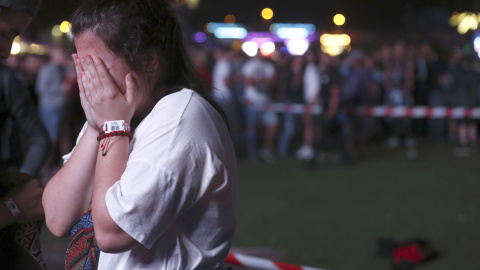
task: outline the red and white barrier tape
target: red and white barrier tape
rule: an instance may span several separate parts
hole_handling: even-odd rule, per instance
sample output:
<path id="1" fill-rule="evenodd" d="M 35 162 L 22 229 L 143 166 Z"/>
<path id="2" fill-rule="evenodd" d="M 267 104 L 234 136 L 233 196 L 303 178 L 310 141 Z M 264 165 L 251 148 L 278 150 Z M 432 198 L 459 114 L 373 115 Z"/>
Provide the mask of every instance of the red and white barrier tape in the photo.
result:
<path id="1" fill-rule="evenodd" d="M 422 118 L 445 119 L 480 119 L 480 107 L 446 107 L 440 106 L 436 107 L 426 106 L 372 106 L 368 107 L 355 107 L 352 111 L 357 115 L 373 117 L 400 118 Z M 260 111 L 267 111 L 283 113 L 287 112 L 292 113 L 305 113 L 308 108 L 313 115 L 320 115 L 323 111 L 322 106 L 318 105 L 311 106 L 310 108 L 302 104 L 269 103 L 268 104 L 258 105 L 246 105 Z"/>
<path id="2" fill-rule="evenodd" d="M 374 106 L 372 107 L 359 107 L 355 108 L 356 114 L 365 116 L 378 117 L 405 118 L 426 118 L 447 119 L 445 118 L 454 119 L 480 119 L 480 107 L 438 107 L 416 106 Z"/>
<path id="3" fill-rule="evenodd" d="M 253 269 L 270 270 L 326 270 L 324 269 L 316 268 L 312 267 L 295 265 L 279 262 L 263 258 L 260 258 L 248 255 L 233 253 L 229 253 L 227 258 L 226 263 L 245 267 Z"/>
<path id="4" fill-rule="evenodd" d="M 283 113 L 287 112 L 292 113 L 305 113 L 308 108 L 304 104 L 300 104 L 278 103 L 268 103 L 260 105 L 256 104 L 247 104 L 247 106 L 259 111 L 267 111 Z M 314 105 L 309 108 L 312 114 L 321 114 L 322 112 L 322 106 L 318 105 Z"/>

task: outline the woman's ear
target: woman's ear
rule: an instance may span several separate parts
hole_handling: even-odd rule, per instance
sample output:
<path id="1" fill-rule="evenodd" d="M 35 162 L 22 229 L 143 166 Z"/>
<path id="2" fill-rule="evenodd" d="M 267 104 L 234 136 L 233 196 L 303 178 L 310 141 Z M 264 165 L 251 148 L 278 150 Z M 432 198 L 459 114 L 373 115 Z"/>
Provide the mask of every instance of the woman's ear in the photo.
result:
<path id="1" fill-rule="evenodd" d="M 144 62 L 145 71 L 147 75 L 147 76 L 154 77 L 158 75 L 159 69 L 159 60 L 158 53 L 154 50 L 152 49 L 147 52 L 144 56 L 143 62 Z"/>

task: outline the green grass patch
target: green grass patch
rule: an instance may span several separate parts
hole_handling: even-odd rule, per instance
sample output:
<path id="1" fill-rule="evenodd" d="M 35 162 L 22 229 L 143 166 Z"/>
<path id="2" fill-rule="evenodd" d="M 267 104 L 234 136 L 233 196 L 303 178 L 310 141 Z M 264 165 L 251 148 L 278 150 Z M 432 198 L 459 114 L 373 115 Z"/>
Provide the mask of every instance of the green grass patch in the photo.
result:
<path id="1" fill-rule="evenodd" d="M 423 270 L 462 269 L 480 269 L 480 258 L 478 254 L 480 247 L 480 153 L 467 157 L 454 157 L 451 146 L 424 143 L 419 148 L 419 157 L 413 161 L 406 159 L 404 149 L 385 149 L 383 145 L 372 145 L 361 159 L 357 158 L 352 165 L 345 167 L 333 167 L 328 158 L 313 169 L 307 169 L 302 162 L 291 160 L 268 164 L 260 162 L 254 164 L 239 159 L 240 176 L 237 230 L 233 245 L 244 248 L 253 247 L 264 247 L 286 251 L 282 261 L 334 270 L 389 269 L 387 261 L 377 257 L 377 240 L 382 237 L 392 237 L 400 241 L 406 241 L 414 237 L 421 237 L 430 241 L 441 254 L 438 258 L 423 266 Z"/>
<path id="2" fill-rule="evenodd" d="M 326 161 L 322 161 L 314 169 L 307 169 L 304 163 L 295 160 L 279 161 L 273 164 L 260 162 L 253 164 L 239 158 L 240 179 L 239 184 L 238 221 L 236 235 L 233 243 L 235 248 L 280 251 L 280 261 L 334 270 L 357 270 L 390 269 L 387 261 L 377 257 L 377 240 L 382 237 L 392 237 L 400 241 L 406 241 L 414 237 L 422 237 L 430 241 L 441 254 L 438 258 L 418 268 L 426 270 L 480 269 L 480 179 L 480 152 L 468 157 L 454 157 L 450 145 L 420 144 L 418 158 L 413 161 L 406 159 L 404 149 L 385 149 L 383 145 L 371 145 L 362 158 L 357 158 L 350 167 L 336 167 L 330 164 L 334 154 L 328 153 Z M 46 227 L 42 232 L 42 248 L 51 270 L 63 269 L 63 261 L 68 238 L 59 239 L 51 235 Z"/>

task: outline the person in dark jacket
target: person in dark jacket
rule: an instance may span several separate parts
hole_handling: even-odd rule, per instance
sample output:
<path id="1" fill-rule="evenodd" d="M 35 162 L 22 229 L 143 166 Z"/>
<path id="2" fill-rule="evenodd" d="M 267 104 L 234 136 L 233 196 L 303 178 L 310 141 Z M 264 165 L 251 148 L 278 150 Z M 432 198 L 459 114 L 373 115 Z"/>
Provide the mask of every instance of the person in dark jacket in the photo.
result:
<path id="1" fill-rule="evenodd" d="M 10 144 L 8 137 L 2 136 L 0 147 L 1 158 L 0 163 L 0 222 L 0 264 L 2 269 L 46 269 L 40 250 L 39 239 L 40 230 L 44 216 L 41 200 L 43 189 L 41 182 L 35 178 L 47 155 L 50 147 L 49 137 L 37 114 L 33 101 L 30 99 L 28 91 L 9 68 L 0 63 L 0 132 L 8 131 L 13 127 L 18 128 L 21 140 L 25 142 L 25 153 L 20 161 L 12 163 L 12 153 L 20 151 L 20 147 Z M 40 5 L 40 0 L 0 0 L 0 58 L 5 60 L 9 56 L 14 38 L 23 32 L 37 12 Z"/>

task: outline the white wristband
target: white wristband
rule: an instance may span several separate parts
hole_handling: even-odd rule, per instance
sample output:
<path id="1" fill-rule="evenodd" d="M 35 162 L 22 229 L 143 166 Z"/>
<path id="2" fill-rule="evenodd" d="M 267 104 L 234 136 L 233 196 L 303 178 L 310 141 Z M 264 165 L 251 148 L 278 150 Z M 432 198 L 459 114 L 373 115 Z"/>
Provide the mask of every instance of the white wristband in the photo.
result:
<path id="1" fill-rule="evenodd" d="M 108 133 L 118 131 L 130 131 L 130 128 L 128 124 L 123 120 L 116 120 L 114 121 L 106 121 L 102 127 L 102 130 L 106 133 Z"/>
<path id="2" fill-rule="evenodd" d="M 7 207 L 8 207 L 14 218 L 16 218 L 19 214 L 20 216 L 20 211 L 12 199 L 8 197 L 4 198 L 2 199 L 4 200 L 2 200 Z"/>

